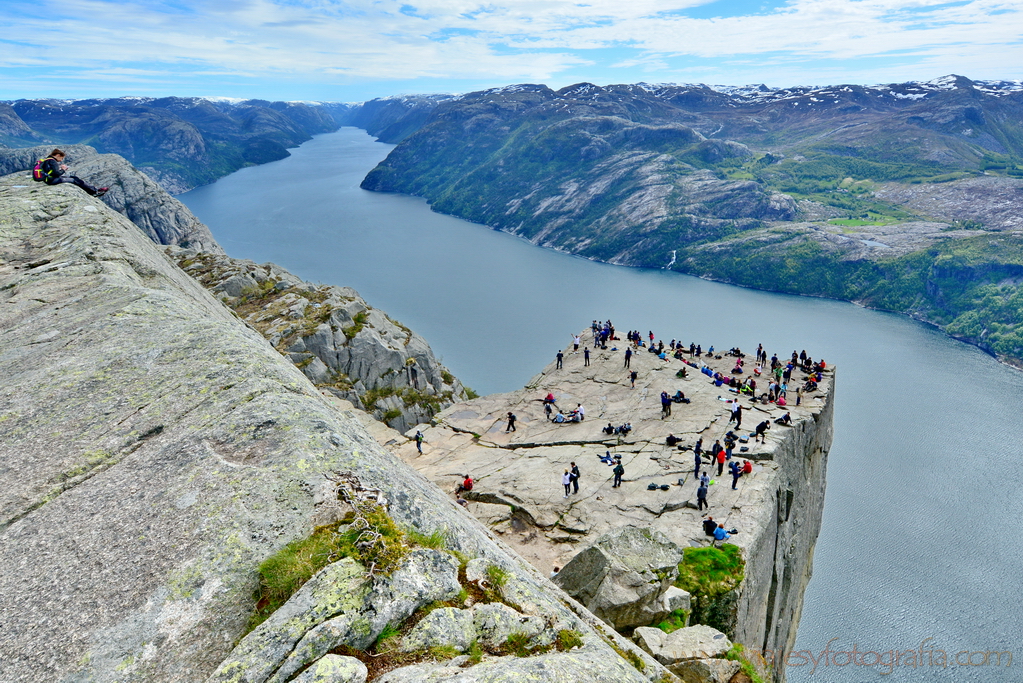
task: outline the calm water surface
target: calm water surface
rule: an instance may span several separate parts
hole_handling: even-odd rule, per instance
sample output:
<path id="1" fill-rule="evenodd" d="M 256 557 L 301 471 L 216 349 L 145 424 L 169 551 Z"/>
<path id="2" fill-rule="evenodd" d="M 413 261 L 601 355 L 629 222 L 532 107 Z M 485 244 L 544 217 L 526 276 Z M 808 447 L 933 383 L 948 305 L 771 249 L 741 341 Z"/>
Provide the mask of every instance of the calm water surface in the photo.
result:
<path id="1" fill-rule="evenodd" d="M 288 159 L 242 171 L 179 197 L 207 224 L 228 253 L 236 257 L 276 262 L 305 279 L 355 287 L 369 302 L 421 333 L 455 374 L 482 394 L 519 388 L 594 318 L 614 320 L 617 329 L 653 330 L 659 338 L 754 350 L 759 343 L 782 356 L 803 349 L 838 366 L 835 438 L 829 461 L 826 507 L 796 648 L 819 653 L 832 638 L 831 650 L 883 651 L 927 648 L 947 650 L 951 664 L 943 668 L 925 652 L 922 666 L 873 667 L 874 654 L 842 667 L 848 657 L 788 668 L 789 680 L 852 683 L 892 681 L 1023 681 L 1023 505 L 1020 494 L 1020 374 L 977 350 L 903 317 L 861 309 L 846 303 L 752 291 L 662 271 L 619 268 L 542 249 L 503 233 L 432 212 L 424 201 L 412 197 L 365 192 L 357 187 L 367 172 L 392 149 L 356 129 L 344 129 L 301 146 Z M 952 660 L 961 651 L 1013 651 L 1012 666 L 955 666 Z M 986 658 L 974 653 L 974 665 Z"/>

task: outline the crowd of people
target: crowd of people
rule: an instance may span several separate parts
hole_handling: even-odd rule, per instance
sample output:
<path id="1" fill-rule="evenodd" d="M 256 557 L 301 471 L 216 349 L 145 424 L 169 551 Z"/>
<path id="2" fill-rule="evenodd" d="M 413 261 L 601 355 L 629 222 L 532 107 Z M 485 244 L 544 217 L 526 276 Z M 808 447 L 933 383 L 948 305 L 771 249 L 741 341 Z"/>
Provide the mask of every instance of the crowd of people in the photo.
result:
<path id="1" fill-rule="evenodd" d="M 746 436 L 741 431 L 744 413 L 758 405 L 788 406 L 791 385 L 795 385 L 795 405 L 799 406 L 806 394 L 816 391 L 827 366 L 823 360 L 816 361 L 805 352 L 793 352 L 784 362 L 776 354 L 769 357 L 762 344 L 758 346 L 752 365 L 747 362 L 746 354 L 737 346 L 717 355 L 712 345 L 705 349 L 693 341 L 688 346 L 673 338 L 666 344 L 649 331 L 645 335 L 638 330 L 630 330 L 625 334 L 624 363 L 630 385 L 634 389 L 639 372 L 631 368 L 631 359 L 644 348 L 664 362 L 681 361 L 682 366 L 674 375 L 678 378 L 688 378 L 688 368 L 697 369 L 719 387 L 726 387 L 734 396 L 727 400 L 730 416 L 723 435 L 705 452 L 702 437 L 692 447 L 682 444 L 682 438 L 669 434 L 664 441 L 669 448 L 692 451 L 694 455 L 693 481 L 696 485 L 697 508 L 701 511 L 710 508 L 709 493 L 715 481 L 708 472 L 717 467 L 717 477 L 723 477 L 726 466 L 732 478 L 731 489 L 736 490 L 743 477 L 753 475 L 753 462 L 735 456 L 734 451 L 748 452 L 750 438 L 755 443 L 765 443 L 772 424 L 786 426 L 792 425 L 791 411 L 774 420 L 764 419 Z M 585 410 L 580 402 L 566 414 L 558 405 L 553 392 L 548 392 L 542 401 L 546 419 L 555 424 L 578 423 L 585 419 Z M 591 326 L 593 348 L 605 350 L 620 341 L 610 320 L 602 322 L 594 320 Z M 600 463 L 612 469 L 612 488 L 621 488 L 625 471 L 621 456 L 607 450 L 599 458 Z M 692 403 L 680 389 L 671 394 L 667 389 L 660 392 L 661 420 L 671 418 L 673 405 Z M 580 469 L 573 461 L 563 472 L 561 481 L 566 499 L 579 493 Z M 728 529 L 708 515 L 703 522 L 704 531 L 718 543 L 737 533 L 736 529 Z M 618 426 L 609 421 L 601 431 L 608 436 L 626 436 L 633 430 L 630 421 Z M 724 360 L 726 356 L 732 368 L 728 373 L 709 367 L 708 360 Z M 515 431 L 516 415 L 508 411 L 506 433 Z M 472 488 L 472 480 L 467 475 L 455 495 Z M 578 352 L 583 341 L 580 335 L 572 335 L 572 351 Z M 558 350 L 556 369 L 563 368 L 565 352 Z M 584 348 L 584 366 L 589 366 L 589 348 Z M 800 370 L 805 375 L 800 381 L 794 378 Z M 687 486 L 686 479 L 678 479 L 679 486 Z M 668 488 L 651 484 L 650 488 Z"/>

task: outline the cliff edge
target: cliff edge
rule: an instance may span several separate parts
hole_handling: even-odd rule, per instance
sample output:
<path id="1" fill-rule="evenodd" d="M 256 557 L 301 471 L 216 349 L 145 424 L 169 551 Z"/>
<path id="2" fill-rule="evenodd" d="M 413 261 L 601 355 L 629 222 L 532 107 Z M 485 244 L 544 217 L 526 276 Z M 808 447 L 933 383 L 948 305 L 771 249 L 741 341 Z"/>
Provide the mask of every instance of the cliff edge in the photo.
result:
<path id="1" fill-rule="evenodd" d="M 42 187 L 12 175 L 0 180 L 0 327 L 0 465 L 5 483 L 0 498 L 0 652 L 0 679 L 7 681 L 307 681 L 334 666 L 363 672 L 343 680 L 371 680 L 501 681 L 524 680 L 604 681 L 675 680 L 654 659 L 618 637 L 519 558 L 433 485 L 378 446 L 358 421 L 336 409 L 298 369 L 178 267 L 126 218 L 72 186 Z M 353 552 L 336 555 L 252 632 L 261 564 L 307 537 L 326 517 L 339 538 L 355 537 Z M 391 671 L 379 670 L 376 656 L 397 632 L 403 636 L 403 658 L 390 655 Z M 447 616 L 461 625 L 459 633 L 440 638 L 419 625 Z"/>
<path id="2" fill-rule="evenodd" d="M 729 377 L 737 359 L 729 355 L 661 359 L 641 346 L 626 363 L 624 341 L 589 351 L 565 349 L 563 367 L 553 362 L 519 391 L 485 396 L 450 407 L 426 430 L 422 454 L 411 444 L 394 444 L 394 452 L 441 487 L 451 491 L 467 472 L 476 480 L 472 492 L 464 494 L 470 511 L 537 568 L 547 573 L 585 556 L 595 546 L 626 547 L 602 553 L 613 559 L 634 555 L 633 564 L 656 568 L 660 580 L 675 568 L 634 543 L 615 540 L 630 528 L 658 533 L 678 551 L 712 546 L 701 522 L 707 515 L 738 534 L 729 539 L 742 556 L 734 585 L 700 595 L 695 592 L 683 618 L 715 627 L 752 652 L 779 653 L 793 646 L 823 510 L 827 460 L 833 434 L 835 368 L 827 367 L 818 386 L 796 405 L 796 382 L 803 383 L 807 373 L 794 370 L 787 407 L 738 395 L 700 370 Z M 658 590 L 638 599 L 625 595 L 635 588 L 593 602 L 595 587 L 614 569 L 591 559 L 561 585 L 571 594 L 627 634 L 637 626 L 654 626 L 675 610 Z M 736 435 L 732 459 L 751 462 L 751 471 L 733 484 L 726 466 L 722 476 L 709 456 L 715 441 L 727 446 L 729 433 Z M 555 424 L 547 418 L 542 399 L 550 393 L 556 398 L 554 412 L 584 407 L 584 420 Z M 695 461 L 712 478 L 706 510 L 698 509 Z M 664 417 L 659 394 L 682 392 L 688 402 L 671 404 L 671 412 Z M 581 473 L 570 494 L 562 490 L 562 475 L 575 465 Z M 731 399 L 739 399 L 744 413 L 741 430 L 730 420 Z M 625 471 L 621 486 L 613 486 L 613 458 L 619 457 Z M 763 444 L 753 438 L 753 430 L 763 421 L 769 425 Z M 774 662 L 774 680 L 784 680 L 784 662 Z M 632 427 L 626 434 L 606 432 L 627 423 Z M 593 344 L 590 332 L 582 334 L 583 347 Z M 508 428 L 508 413 L 516 415 L 514 430 Z M 747 358 L 745 376 L 749 378 L 753 359 Z M 702 440 L 702 456 L 694 454 L 697 441 Z M 791 424 L 777 423 L 789 413 Z M 770 379 L 759 380 L 763 393 Z"/>
<path id="3" fill-rule="evenodd" d="M 124 215 L 155 243 L 193 248 L 211 253 L 222 253 L 222 249 L 210 232 L 181 202 L 174 198 L 157 183 L 118 154 L 100 154 L 92 147 L 85 145 L 71 145 L 60 148 L 67 153 L 66 164 L 70 167 L 69 174 L 77 175 L 96 187 L 110 187 L 109 192 L 101 199 L 107 206 Z M 0 149 L 0 175 L 31 171 L 37 161 L 50 153 L 55 146 L 46 145 L 28 148 Z M 18 179 L 30 185 L 34 184 L 28 172 Z"/>

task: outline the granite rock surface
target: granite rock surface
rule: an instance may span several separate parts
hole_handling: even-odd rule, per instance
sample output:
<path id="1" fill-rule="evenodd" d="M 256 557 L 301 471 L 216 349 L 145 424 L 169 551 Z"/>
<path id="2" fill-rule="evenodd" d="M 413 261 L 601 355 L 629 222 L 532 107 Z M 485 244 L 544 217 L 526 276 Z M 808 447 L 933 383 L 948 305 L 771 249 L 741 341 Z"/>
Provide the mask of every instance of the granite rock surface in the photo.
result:
<path id="1" fill-rule="evenodd" d="M 203 681 L 228 660 L 254 609 L 258 564 L 313 529 L 325 477 L 350 471 L 385 500 L 387 513 L 398 526 L 426 534 L 443 531 L 451 550 L 500 567 L 506 579 L 502 594 L 523 613 L 580 633 L 582 648 L 534 657 L 492 657 L 454 674 L 458 680 L 528 680 L 552 669 L 565 672 L 565 680 L 645 681 L 670 673 L 601 623 L 518 557 L 436 487 L 379 446 L 360 422 L 319 392 L 298 369 L 177 266 L 130 221 L 73 186 L 42 187 L 9 175 L 0 182 L 0 411 L 0 466 L 5 484 L 0 494 L 0 627 L 0 681 Z M 288 654 L 320 624 L 337 618 L 333 604 L 385 590 L 347 561 L 328 566 L 347 577 L 321 593 L 314 583 L 277 618 L 291 624 L 276 652 Z M 378 621 L 409 611 L 399 594 L 380 597 Z M 618 653 L 628 651 L 645 664 L 642 674 Z M 588 671 L 604 671 L 598 679 L 585 679 Z M 351 588 L 338 596 L 337 585 Z"/>

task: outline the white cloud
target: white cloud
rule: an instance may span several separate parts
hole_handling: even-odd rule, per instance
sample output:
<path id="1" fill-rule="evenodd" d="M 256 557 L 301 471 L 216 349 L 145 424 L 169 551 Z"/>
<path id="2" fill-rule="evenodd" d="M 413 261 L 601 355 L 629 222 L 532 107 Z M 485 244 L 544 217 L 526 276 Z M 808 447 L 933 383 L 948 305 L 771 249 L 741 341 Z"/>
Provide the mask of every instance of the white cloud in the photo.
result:
<path id="1" fill-rule="evenodd" d="M 958 5 L 921 0 L 793 0 L 775 10 L 756 15 L 701 20 L 685 16 L 684 12 L 709 0 L 515 0 L 493 5 L 475 0 L 351 0 L 347 3 L 330 0 L 182 0 L 176 3 L 97 0 L 10 0 L 0 30 L 31 45 L 0 42 L 0 59 L 6 67 L 105 70 L 110 76 L 145 77 L 116 69 L 171 72 L 215 71 L 245 78 L 321 77 L 336 82 L 350 79 L 481 78 L 503 80 L 550 80 L 562 72 L 594 63 L 588 50 L 614 48 L 621 51 L 604 67 L 669 73 L 672 58 L 748 60 L 761 71 L 767 65 L 820 72 L 823 60 L 853 60 L 887 55 L 896 49 L 941 73 L 951 70 L 974 75 L 968 66 L 997 64 L 1007 78 L 1020 76 L 1019 46 L 1023 40 L 1023 11 L 1017 1 L 977 0 Z"/>

